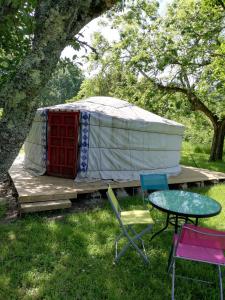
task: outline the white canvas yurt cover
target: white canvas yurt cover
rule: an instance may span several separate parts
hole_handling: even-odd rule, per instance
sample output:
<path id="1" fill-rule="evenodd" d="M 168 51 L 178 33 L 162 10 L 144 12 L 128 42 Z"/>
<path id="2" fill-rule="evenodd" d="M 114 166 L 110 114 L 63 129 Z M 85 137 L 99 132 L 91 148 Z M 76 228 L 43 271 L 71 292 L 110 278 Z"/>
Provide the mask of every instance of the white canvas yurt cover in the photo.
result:
<path id="1" fill-rule="evenodd" d="M 173 121 L 161 117 L 127 102 L 115 98 L 107 97 L 92 97 L 77 102 L 38 109 L 35 116 L 30 132 L 25 143 L 25 167 L 31 171 L 36 175 L 42 175 L 46 173 L 48 161 L 48 116 L 49 112 L 79 112 L 78 160 L 76 164 L 77 173 L 76 180 L 92 180 L 101 179 L 124 180 L 135 180 L 139 179 L 140 173 L 165 173 L 169 175 L 174 175 L 180 172 L 179 160 L 184 126 Z"/>

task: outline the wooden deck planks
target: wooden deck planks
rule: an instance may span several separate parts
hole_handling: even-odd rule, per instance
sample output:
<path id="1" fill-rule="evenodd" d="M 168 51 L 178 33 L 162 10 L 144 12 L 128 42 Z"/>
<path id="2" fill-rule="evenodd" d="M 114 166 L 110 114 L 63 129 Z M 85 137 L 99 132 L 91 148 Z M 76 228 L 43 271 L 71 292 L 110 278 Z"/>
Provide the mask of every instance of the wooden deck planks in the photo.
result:
<path id="1" fill-rule="evenodd" d="M 173 176 L 169 178 L 169 184 L 177 184 L 184 183 L 199 182 L 209 181 L 218 180 L 225 180 L 225 173 L 213 171 L 205 169 L 191 167 L 185 166 L 181 166 L 181 173 L 177 176 Z"/>
<path id="2" fill-rule="evenodd" d="M 18 198 L 20 203 L 32 202 L 53 201 L 67 199 L 72 199 L 77 197 L 77 194 L 89 193 L 107 189 L 109 183 L 113 188 L 136 187 L 140 186 L 139 180 L 135 181 L 104 181 L 106 180 L 91 182 L 86 182 L 78 183 L 73 180 L 48 176 L 33 176 L 24 169 L 22 165 L 21 160 L 17 159 L 10 169 L 9 172 L 18 193 Z M 180 184 L 194 182 L 201 182 L 213 180 L 225 180 L 225 173 L 216 172 L 192 167 L 182 166 L 182 170 L 180 174 L 169 178 L 169 184 Z"/>
<path id="3" fill-rule="evenodd" d="M 70 200 L 57 200 L 57 201 L 39 202 L 26 203 L 22 203 L 20 209 L 21 207 L 21 213 L 36 212 L 41 211 L 52 210 L 68 208 L 72 205 Z"/>
<path id="4" fill-rule="evenodd" d="M 73 180 L 48 176 L 36 176 L 32 175 L 23 168 L 22 162 L 18 158 L 10 168 L 9 173 L 13 181 L 18 194 L 19 203 L 20 202 L 45 201 L 54 200 L 72 199 L 77 197 L 77 193 L 74 188 L 74 184 Z"/>

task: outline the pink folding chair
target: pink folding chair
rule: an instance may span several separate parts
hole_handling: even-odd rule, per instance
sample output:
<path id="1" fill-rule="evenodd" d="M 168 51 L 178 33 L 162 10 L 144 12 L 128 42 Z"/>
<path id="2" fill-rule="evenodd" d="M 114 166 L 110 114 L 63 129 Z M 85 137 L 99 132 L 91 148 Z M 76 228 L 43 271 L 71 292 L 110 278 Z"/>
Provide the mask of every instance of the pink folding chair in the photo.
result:
<path id="1" fill-rule="evenodd" d="M 221 266 L 225 266 L 225 258 L 224 254 L 225 246 L 225 232 L 220 231 L 201 227 L 190 224 L 184 224 L 179 235 L 177 234 L 174 235 L 173 244 L 173 251 L 171 260 L 169 268 L 169 273 L 172 268 L 172 300 L 174 300 L 175 284 L 175 263 L 176 259 L 180 259 L 189 260 L 213 264 L 218 266 L 219 279 L 220 293 L 220 299 L 223 300 L 223 292 L 222 279 Z"/>

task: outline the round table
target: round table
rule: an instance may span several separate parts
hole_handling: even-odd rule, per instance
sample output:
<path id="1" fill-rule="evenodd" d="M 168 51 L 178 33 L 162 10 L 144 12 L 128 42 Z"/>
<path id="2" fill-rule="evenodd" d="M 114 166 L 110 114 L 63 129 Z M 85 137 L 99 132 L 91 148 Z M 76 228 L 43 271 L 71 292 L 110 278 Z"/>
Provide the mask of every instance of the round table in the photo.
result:
<path id="1" fill-rule="evenodd" d="M 166 226 L 162 229 L 153 235 L 151 239 L 161 232 L 167 228 L 170 222 L 170 215 L 174 215 L 175 219 L 175 233 L 177 233 L 178 225 L 178 219 L 182 217 L 187 222 L 190 217 L 196 218 L 196 226 L 198 222 L 198 218 L 203 218 L 215 216 L 221 212 L 221 206 L 218 202 L 211 198 L 197 193 L 190 192 L 179 190 L 168 190 L 164 191 L 160 191 L 151 193 L 148 198 L 153 207 L 155 207 L 160 210 L 167 213 Z"/>

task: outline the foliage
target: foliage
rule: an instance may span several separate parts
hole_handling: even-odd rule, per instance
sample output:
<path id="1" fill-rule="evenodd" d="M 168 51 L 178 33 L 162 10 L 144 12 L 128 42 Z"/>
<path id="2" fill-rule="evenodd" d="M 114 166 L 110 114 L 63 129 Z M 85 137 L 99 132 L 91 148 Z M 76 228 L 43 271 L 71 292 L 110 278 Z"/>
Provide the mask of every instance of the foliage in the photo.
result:
<path id="1" fill-rule="evenodd" d="M 65 60 L 60 60 L 51 78 L 48 82 L 41 94 L 40 101 L 40 106 L 58 104 L 62 103 L 76 95 L 80 88 L 81 83 L 84 79 L 82 72 L 77 65 L 68 59 L 63 59 Z"/>
<path id="2" fill-rule="evenodd" d="M 98 33 L 95 37 L 93 44 L 99 53 L 98 58 L 94 53 L 91 58 L 91 67 L 98 72 L 97 83 L 99 83 L 99 78 L 105 82 L 111 78 L 109 92 L 119 96 L 124 96 L 132 102 L 136 101 L 150 109 L 155 106 L 160 111 L 161 107 L 166 107 L 172 96 L 176 103 L 189 101 L 182 106 L 191 111 L 199 111 L 209 120 L 214 131 L 213 144 L 211 151 L 211 159 L 219 159 L 223 148 L 225 129 L 225 103 L 224 99 L 225 89 L 225 75 L 223 66 L 225 61 L 224 44 L 224 17 L 225 11 L 219 6 L 208 7 L 207 3 L 195 0 L 179 0 L 173 1 L 169 8 L 166 16 L 160 17 L 157 11 L 158 7 L 156 1 L 151 2 L 139 0 L 134 3 L 128 2 L 128 9 L 114 19 L 113 27 L 118 29 L 120 36 L 119 41 L 113 42 L 108 41 Z"/>
<path id="3" fill-rule="evenodd" d="M 122 66 L 117 66 L 115 68 L 111 67 L 110 70 L 106 70 L 89 79 L 84 80 L 81 86 L 81 88 L 77 96 L 78 99 L 87 97 L 100 95 L 117 97 L 125 100 L 129 100 L 130 102 L 137 103 L 143 107 L 143 101 L 147 98 L 145 93 L 146 89 L 146 84 L 138 81 L 137 77 L 131 73 L 126 73 Z"/>
<path id="4" fill-rule="evenodd" d="M 23 0 L 11 1 L 6 1 L 2 0 L 0 3 L 0 86 L 9 78 L 13 75 L 17 67 L 21 61 L 25 56 L 31 47 L 32 43 L 32 34 L 34 30 L 34 11 L 36 4 L 36 0 L 28 1 Z"/>
<path id="5" fill-rule="evenodd" d="M 109 69 L 105 70 L 96 75 L 91 78 L 85 79 L 81 85 L 81 89 L 75 99 L 85 98 L 93 96 L 111 96 L 126 100 L 152 112 L 169 119 L 174 120 L 184 125 L 185 125 L 184 140 L 194 143 L 199 142 L 210 146 L 212 140 L 213 130 L 207 118 L 199 112 L 193 113 L 190 108 L 190 104 L 185 100 L 183 94 L 165 94 L 159 91 L 150 83 L 150 84 L 129 73 L 124 72 L 116 67 L 117 71 L 112 67 Z M 118 74 L 119 79 L 115 76 Z"/>
<path id="6" fill-rule="evenodd" d="M 71 45 L 78 49 L 79 43 L 76 36 L 83 27 L 92 20 L 108 10 L 120 0 L 65 0 L 61 1 L 43 0 L 36 1 L 12 0 L 2 0 L 0 8 L 0 63 L 2 67 L 0 73 L 0 107 L 3 111 L 0 120 L 0 180 L 4 177 L 18 153 L 28 133 L 36 110 L 39 105 L 40 94 L 50 78 L 56 67 L 62 51 L 66 46 Z"/>
<path id="7" fill-rule="evenodd" d="M 114 240 L 118 232 L 118 224 L 109 205 L 105 202 L 103 208 L 84 212 L 70 214 L 60 219 L 48 218 L 46 214 L 33 214 L 10 224 L 1 224 L 0 229 L 1 242 L 0 247 L 1 272 L 0 287 L 0 299 L 7 299 L 116 299 L 120 300 L 137 299 L 169 299 L 171 294 L 171 277 L 166 274 L 167 262 L 172 240 L 173 229 L 168 230 L 149 242 L 149 236 L 145 236 L 146 251 L 150 259 L 150 266 L 144 266 L 142 261 L 135 251 L 129 250 L 117 266 L 113 264 L 114 250 Z M 219 288 L 214 286 L 201 284 L 184 280 L 181 284 L 176 284 L 176 295 L 179 295 L 179 299 L 219 299 Z M 182 263 L 177 262 L 177 272 L 193 277 L 212 281 L 216 281 L 215 269 L 206 264 Z M 219 201 L 224 208 L 225 202 L 224 198 L 225 188 L 224 184 L 197 191 L 208 195 Z M 200 224 L 224 230 L 223 213 L 215 217 L 200 220 Z M 142 198 L 129 197 L 120 201 L 121 206 L 126 209 L 142 209 Z M 156 231 L 165 225 L 165 214 L 155 209 L 151 212 L 156 223 L 154 229 Z"/>
<path id="8" fill-rule="evenodd" d="M 207 154 L 210 154 L 211 143 L 212 143 L 213 130 L 210 123 L 209 122 L 202 114 L 198 113 L 189 112 L 188 114 L 184 114 L 186 113 L 180 109 L 175 112 L 171 112 L 169 111 L 167 112 L 167 116 L 168 118 L 176 121 L 182 123 L 185 127 L 184 137 L 184 141 L 191 142 L 194 146 L 197 142 L 197 144 L 202 144 L 204 148 L 206 145 L 208 149 Z"/>

